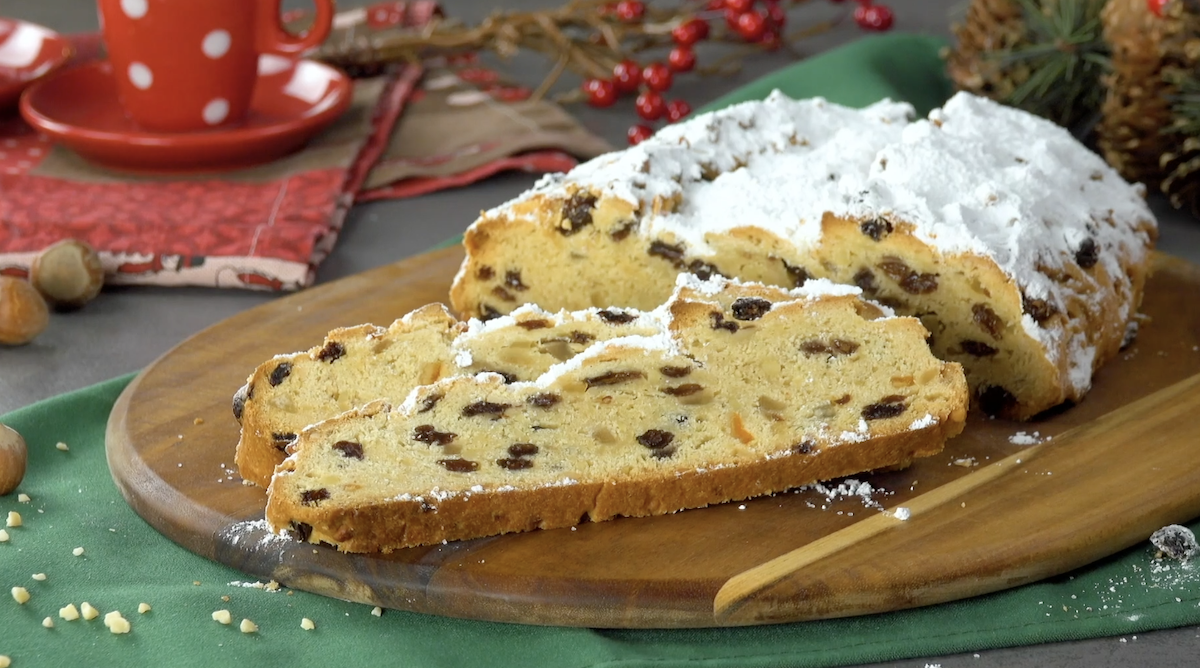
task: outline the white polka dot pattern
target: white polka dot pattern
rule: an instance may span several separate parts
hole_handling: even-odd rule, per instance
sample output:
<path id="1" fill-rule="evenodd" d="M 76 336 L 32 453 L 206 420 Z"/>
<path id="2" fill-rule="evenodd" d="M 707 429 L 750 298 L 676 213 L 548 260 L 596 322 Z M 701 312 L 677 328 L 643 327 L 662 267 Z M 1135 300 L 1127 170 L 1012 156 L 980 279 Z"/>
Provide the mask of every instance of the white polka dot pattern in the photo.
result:
<path id="1" fill-rule="evenodd" d="M 231 34 L 225 30 L 219 29 L 210 32 L 204 37 L 201 45 L 203 53 L 210 58 L 217 59 L 223 56 L 229 51 L 231 44 Z"/>
<path id="2" fill-rule="evenodd" d="M 138 62 L 132 62 L 128 69 L 128 76 L 133 86 L 141 90 L 147 90 L 153 85 L 153 75 L 149 67 L 142 63 Z"/>
<path id="3" fill-rule="evenodd" d="M 202 116 L 205 122 L 210 125 L 216 125 L 222 122 L 227 118 L 229 111 L 229 104 L 227 100 L 220 98 L 216 98 L 209 102 L 204 108 L 202 112 Z"/>
<path id="4" fill-rule="evenodd" d="M 146 15 L 148 8 L 147 0 L 121 0 L 120 5 L 125 15 L 132 19 L 139 19 Z"/>

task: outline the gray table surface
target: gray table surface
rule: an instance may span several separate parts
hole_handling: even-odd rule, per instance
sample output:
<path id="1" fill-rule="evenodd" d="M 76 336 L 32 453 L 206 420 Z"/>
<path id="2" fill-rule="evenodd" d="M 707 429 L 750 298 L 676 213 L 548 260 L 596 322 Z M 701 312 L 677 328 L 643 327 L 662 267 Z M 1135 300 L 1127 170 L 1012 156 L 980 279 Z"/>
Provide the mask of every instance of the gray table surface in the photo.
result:
<path id="1" fill-rule="evenodd" d="M 49 328 L 32 344 L 17 348 L 0 347 L 0 414 L 143 367 L 187 337 L 234 314 L 277 298 L 270 294 L 217 289 L 132 287 L 106 289 L 97 300 L 78 313 L 53 316 Z M 324 283 L 414 255 L 466 229 L 478 211 L 510 199 L 528 187 L 536 177 L 526 174 L 507 174 L 464 188 L 405 200 L 358 205 L 351 211 L 338 245 L 318 271 L 318 282 Z M 1143 634 L 874 664 L 881 667 L 933 666 L 953 667 L 1050 666 L 1101 668 L 1119 666 L 1193 666 L 1199 664 L 1200 629 L 1187 627 Z M 87 0 L 6 0 L 0 8 L 0 14 L 39 23 L 63 33 L 98 29 L 94 2 Z M 751 58 L 738 75 L 719 79 L 682 78 L 672 92 L 698 106 L 786 63 L 785 55 L 764 55 Z M 950 0 L 889 0 L 897 16 L 897 30 L 945 35 L 963 3 Z M 1171 210 L 1160 198 L 1151 198 L 1161 224 L 1160 249 L 1200 264 L 1200 222 Z M 635 120 L 631 109 L 595 110 L 582 106 L 571 109 L 588 128 L 618 146 L 624 145 L 624 130 Z M 531 85 L 540 81 L 547 65 L 534 56 L 520 56 L 502 67 L 507 73 Z M 473 23 L 483 18 L 493 6 L 481 0 L 445 1 L 447 13 Z M 862 33 L 847 25 L 805 43 L 804 52 L 813 54 L 853 39 Z M 837 10 L 830 4 L 817 0 L 792 14 L 793 20 L 824 17 Z M 558 0 L 505 0 L 504 7 L 513 9 L 558 6 Z M 361 0 L 341 0 L 342 8 L 368 3 Z M 285 7 L 304 6 L 296 0 L 287 0 Z"/>

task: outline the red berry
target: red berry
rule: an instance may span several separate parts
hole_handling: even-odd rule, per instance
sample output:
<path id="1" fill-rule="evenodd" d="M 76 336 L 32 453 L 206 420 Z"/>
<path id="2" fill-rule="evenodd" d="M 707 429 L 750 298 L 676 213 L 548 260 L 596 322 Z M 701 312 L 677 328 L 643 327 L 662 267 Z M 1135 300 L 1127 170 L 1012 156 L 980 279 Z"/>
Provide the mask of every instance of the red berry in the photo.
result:
<path id="1" fill-rule="evenodd" d="M 600 108 L 608 107 L 615 103 L 617 96 L 617 92 L 615 84 L 611 81 L 593 78 L 585 80 L 582 86 L 588 97 L 587 101 L 589 105 Z"/>
<path id="2" fill-rule="evenodd" d="M 749 11 L 752 7 L 754 3 L 754 0 L 724 0 L 724 7 L 735 11 L 740 14 Z"/>
<path id="3" fill-rule="evenodd" d="M 738 22 L 743 13 L 727 7 L 723 12 L 726 23 L 731 30 L 737 30 Z"/>
<path id="4" fill-rule="evenodd" d="M 639 20 L 644 16 L 645 10 L 645 4 L 640 0 L 620 0 L 616 6 L 615 13 L 620 20 L 627 22 L 631 22 Z"/>
<path id="5" fill-rule="evenodd" d="M 696 57 L 694 51 L 690 48 L 686 46 L 676 46 L 669 52 L 667 61 L 670 69 L 676 72 L 685 72 L 690 71 L 695 67 Z"/>
<path id="6" fill-rule="evenodd" d="M 691 107 L 686 101 L 677 99 L 667 103 L 665 112 L 668 120 L 672 122 L 677 122 L 691 113 Z"/>
<path id="7" fill-rule="evenodd" d="M 783 27 L 787 21 L 787 14 L 783 7 L 777 3 L 771 3 L 767 5 L 767 21 L 770 26 L 777 29 Z"/>
<path id="8" fill-rule="evenodd" d="M 644 91 L 636 98 L 635 105 L 638 115 L 645 119 L 650 121 L 657 120 L 662 117 L 666 109 L 665 101 L 660 93 L 652 91 Z"/>
<path id="9" fill-rule="evenodd" d="M 762 14 L 756 11 L 752 11 L 742 14 L 738 19 L 736 29 L 740 36 L 747 41 L 756 41 L 762 37 L 766 29 L 766 19 Z"/>
<path id="10" fill-rule="evenodd" d="M 854 10 L 854 20 L 862 29 L 881 32 L 890 29 L 894 21 L 894 14 L 889 7 L 882 5 L 861 5 Z"/>
<path id="11" fill-rule="evenodd" d="M 641 83 L 642 76 L 640 66 L 636 61 L 626 59 L 614 66 L 613 73 L 613 81 L 618 92 L 621 93 L 632 93 L 637 91 Z"/>
<path id="12" fill-rule="evenodd" d="M 630 145 L 636 145 L 649 138 L 653 135 L 653 129 L 641 124 L 631 126 L 627 132 L 627 139 Z"/>
<path id="13" fill-rule="evenodd" d="M 718 11 L 724 8 L 724 0 L 709 0 L 706 4 L 706 10 L 711 11 Z"/>
<path id="14" fill-rule="evenodd" d="M 758 42 L 766 51 L 777 51 L 782 45 L 782 39 L 779 33 L 774 30 L 766 30 L 758 41 Z"/>
<path id="15" fill-rule="evenodd" d="M 1151 13 L 1160 18 L 1164 16 L 1167 8 L 1171 0 L 1147 0 L 1147 8 Z"/>
<path id="16" fill-rule="evenodd" d="M 645 67 L 642 72 L 642 81 L 650 90 L 660 92 L 668 90 L 672 86 L 673 76 L 671 70 L 667 65 L 659 62 L 655 62 Z"/>
<path id="17" fill-rule="evenodd" d="M 699 19 L 693 18 L 675 27 L 672 31 L 672 36 L 677 45 L 684 46 L 690 46 L 699 41 L 707 37 L 709 32 L 709 26 L 706 21 Z"/>

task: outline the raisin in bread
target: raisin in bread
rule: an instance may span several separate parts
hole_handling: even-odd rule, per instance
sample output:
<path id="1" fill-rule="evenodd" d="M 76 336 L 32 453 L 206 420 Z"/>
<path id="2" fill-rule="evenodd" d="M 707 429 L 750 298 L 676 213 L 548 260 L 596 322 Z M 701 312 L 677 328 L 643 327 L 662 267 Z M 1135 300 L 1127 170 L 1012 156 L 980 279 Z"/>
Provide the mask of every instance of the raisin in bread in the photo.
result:
<path id="1" fill-rule="evenodd" d="M 592 332 L 590 345 L 530 380 L 511 381 L 499 373 L 459 374 L 414 389 L 402 403 L 375 402 L 302 430 L 269 484 L 266 518 L 273 530 L 352 552 L 385 551 L 417 545 L 630 516 L 655 515 L 771 493 L 833 477 L 909 463 L 913 458 L 935 454 L 963 428 L 969 394 L 960 364 L 939 361 L 928 351 L 925 328 L 913 317 L 895 317 L 858 297 L 859 289 L 815 280 L 795 290 L 715 279 L 705 283 L 688 274 L 668 302 L 652 312 L 594 310 L 553 315 L 530 307 L 485 324 L 476 322 L 461 338 L 478 342 L 497 337 L 526 352 L 538 348 L 544 332 L 562 328 Z"/>
<path id="2" fill-rule="evenodd" d="M 1043 119 L 961 92 L 924 120 L 909 122 L 910 107 L 885 101 L 858 111 L 819 100 L 793 101 L 777 93 L 764 101 L 741 104 L 666 128 L 638 146 L 594 159 L 565 174 L 549 176 L 512 202 L 483 213 L 465 234 L 466 258 L 454 282 L 450 298 L 459 315 L 489 318 L 531 301 L 549 309 L 610 305 L 651 308 L 670 293 L 678 272 L 728 276 L 792 287 L 817 277 L 860 286 L 866 295 L 924 322 L 937 357 L 962 363 L 981 407 L 993 415 L 1024 419 L 1088 392 L 1094 370 L 1117 352 L 1139 304 L 1157 226 L 1138 186 L 1132 186 L 1064 130 Z"/>

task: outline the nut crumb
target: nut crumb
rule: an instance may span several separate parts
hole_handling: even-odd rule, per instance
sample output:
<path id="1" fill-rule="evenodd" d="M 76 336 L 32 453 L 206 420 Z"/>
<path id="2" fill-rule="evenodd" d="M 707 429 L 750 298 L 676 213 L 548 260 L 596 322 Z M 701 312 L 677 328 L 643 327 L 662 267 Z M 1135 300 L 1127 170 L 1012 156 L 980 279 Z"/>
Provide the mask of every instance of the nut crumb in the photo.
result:
<path id="1" fill-rule="evenodd" d="M 74 621 L 79 619 L 80 615 L 78 610 L 73 603 L 68 605 L 60 609 L 58 614 L 63 619 L 69 621 Z"/>
<path id="2" fill-rule="evenodd" d="M 226 608 L 212 613 L 212 619 L 217 622 L 226 625 L 230 624 L 232 620 L 230 612 Z"/>
<path id="3" fill-rule="evenodd" d="M 231 600 L 229 595 L 224 595 L 220 597 L 223 602 L 228 602 Z"/>
<path id="4" fill-rule="evenodd" d="M 80 605 L 81 616 L 86 620 L 95 620 L 99 615 L 99 611 L 89 603 L 85 601 Z"/>
<path id="5" fill-rule="evenodd" d="M 138 605 L 137 611 L 138 609 L 139 614 L 144 614 L 152 610 L 152 607 L 148 603 L 142 602 Z"/>
<path id="6" fill-rule="evenodd" d="M 20 514 L 15 511 L 9 511 L 7 517 L 6 526 L 11 528 L 14 527 L 18 527 L 22 526 L 22 519 Z"/>
<path id="7" fill-rule="evenodd" d="M 204 419 L 200 417 L 196 417 L 193 421 L 194 426 L 195 425 L 199 425 L 204 424 Z"/>
<path id="8" fill-rule="evenodd" d="M 84 547 L 77 547 L 72 550 L 72 554 L 77 557 L 82 556 L 85 552 Z"/>
<path id="9" fill-rule="evenodd" d="M 128 633 L 131 629 L 131 624 L 123 617 L 119 611 L 115 610 L 106 614 L 104 618 L 104 625 L 109 628 L 110 632 L 114 634 L 123 634 Z"/>
<path id="10" fill-rule="evenodd" d="M 11 589 L 11 594 L 14 600 L 19 604 L 24 604 L 30 600 L 30 596 L 27 590 L 23 587 L 16 586 Z"/>
<path id="11" fill-rule="evenodd" d="M 201 585 L 201 581 L 196 580 L 191 583 L 195 586 L 199 586 Z"/>
<path id="12" fill-rule="evenodd" d="M 264 590 L 272 592 L 280 590 L 280 583 L 274 580 L 271 580 L 263 586 Z"/>
<path id="13" fill-rule="evenodd" d="M 44 628 L 50 629 L 54 628 L 55 624 L 53 618 L 48 616 L 43 619 L 42 624 Z"/>
<path id="14" fill-rule="evenodd" d="M 18 502 L 23 503 L 30 503 L 31 499 L 26 493 L 20 493 L 17 498 Z"/>
<path id="15" fill-rule="evenodd" d="M 383 609 L 379 606 L 375 606 L 371 612 L 371 614 L 377 617 L 381 617 L 383 613 Z"/>
<path id="16" fill-rule="evenodd" d="M 33 580 L 40 581 L 44 581 L 48 578 L 45 573 L 36 573 L 31 576 Z"/>
<path id="17" fill-rule="evenodd" d="M 972 467 L 978 465 L 974 457 L 966 457 L 964 458 L 959 458 L 952 461 L 953 465 L 967 468 Z"/>
<path id="18" fill-rule="evenodd" d="M 0 668 L 10 668 L 11 664 L 11 658 L 6 655 L 0 655 Z"/>
<path id="19" fill-rule="evenodd" d="M 6 530 L 0 529 L 0 542 L 7 542 L 9 539 L 9 535 Z"/>
<path id="20" fill-rule="evenodd" d="M 61 451 L 69 451 L 69 446 L 64 442 L 56 442 L 56 448 Z"/>
<path id="21" fill-rule="evenodd" d="M 239 628 L 242 633 L 254 633 L 258 631 L 258 627 L 255 623 L 248 619 L 243 619 L 240 624 Z"/>
<path id="22" fill-rule="evenodd" d="M 304 617 L 306 618 L 302 618 L 300 625 L 302 629 L 307 630 L 315 630 L 315 623 L 310 618 Z"/>

